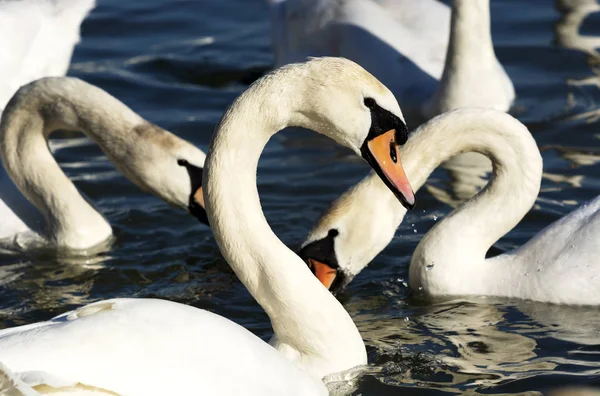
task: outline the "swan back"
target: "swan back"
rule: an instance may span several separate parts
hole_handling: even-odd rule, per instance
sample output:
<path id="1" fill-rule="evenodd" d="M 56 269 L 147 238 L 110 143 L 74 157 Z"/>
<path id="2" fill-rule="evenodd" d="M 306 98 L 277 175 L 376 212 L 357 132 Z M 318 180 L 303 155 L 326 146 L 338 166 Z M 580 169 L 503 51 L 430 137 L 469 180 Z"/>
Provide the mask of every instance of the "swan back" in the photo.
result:
<path id="1" fill-rule="evenodd" d="M 24 377 L 61 388 L 77 388 L 77 384 L 106 390 L 108 394 L 147 395 L 187 394 L 220 395 L 248 394 L 253 395 L 327 395 L 325 387 L 319 380 L 296 366 L 259 338 L 244 328 L 218 315 L 186 305 L 156 299 L 116 299 L 97 302 L 63 314 L 48 321 L 0 331 L 0 346 L 3 364 L 15 373 L 25 373 Z"/>
<path id="2" fill-rule="evenodd" d="M 36 79 L 47 76 L 60 76 L 66 74 L 74 47 L 79 41 L 80 24 L 89 12 L 95 5 L 95 0 L 58 0 L 54 1 L 40 0 L 24 0 L 20 1 L 0 1 L 0 51 L 3 55 L 0 64 L 0 75 L 2 79 L 0 83 L 0 111 L 20 86 Z"/>

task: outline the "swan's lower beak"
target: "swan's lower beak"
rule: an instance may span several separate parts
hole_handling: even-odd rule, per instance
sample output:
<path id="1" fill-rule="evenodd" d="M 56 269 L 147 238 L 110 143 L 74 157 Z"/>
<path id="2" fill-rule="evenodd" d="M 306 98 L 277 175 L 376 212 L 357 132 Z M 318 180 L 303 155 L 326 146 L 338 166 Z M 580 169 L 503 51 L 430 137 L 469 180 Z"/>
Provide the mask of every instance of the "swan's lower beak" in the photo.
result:
<path id="1" fill-rule="evenodd" d="M 207 225 L 209 225 L 207 214 L 205 210 L 205 205 L 203 195 L 203 188 L 199 187 L 196 191 L 192 193 L 190 200 L 190 205 L 189 203 L 188 209 L 192 215 L 193 215 L 201 222 Z"/>
<path id="2" fill-rule="evenodd" d="M 207 225 L 209 225 L 204 203 L 202 183 L 203 175 L 203 168 L 192 164 L 184 159 L 178 159 L 178 165 L 186 168 L 190 179 L 191 188 L 191 192 L 188 203 L 188 211 L 201 222 Z"/>
<path id="3" fill-rule="evenodd" d="M 415 199 L 413 191 L 403 169 L 398 150 L 398 145 L 395 140 L 396 130 L 392 129 L 370 140 L 365 140 L 361 150 L 363 157 L 377 173 L 384 182 L 407 209 L 412 209 L 415 204 Z"/>
<path id="4" fill-rule="evenodd" d="M 322 284 L 329 290 L 335 279 L 337 274 L 337 270 L 333 268 L 326 264 L 314 259 L 310 258 L 306 260 L 309 267 L 313 273 Z"/>

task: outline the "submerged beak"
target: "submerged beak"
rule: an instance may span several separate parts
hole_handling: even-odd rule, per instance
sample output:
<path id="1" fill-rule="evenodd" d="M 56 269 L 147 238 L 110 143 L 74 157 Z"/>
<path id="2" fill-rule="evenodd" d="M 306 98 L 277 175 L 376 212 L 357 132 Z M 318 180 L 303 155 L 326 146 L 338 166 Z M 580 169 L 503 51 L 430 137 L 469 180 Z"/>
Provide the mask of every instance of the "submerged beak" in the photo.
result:
<path id="1" fill-rule="evenodd" d="M 365 159 L 377 173 L 388 187 L 407 209 L 412 209 L 415 204 L 415 199 L 413 191 L 403 169 L 399 155 L 398 149 L 398 145 L 395 140 L 396 130 L 392 129 L 370 140 L 366 140 L 361 149 L 362 154 Z"/>
<path id="2" fill-rule="evenodd" d="M 308 258 L 307 263 L 309 267 L 313 273 L 322 284 L 329 290 L 335 279 L 337 274 L 337 270 L 331 267 L 326 264 L 312 258 Z"/>

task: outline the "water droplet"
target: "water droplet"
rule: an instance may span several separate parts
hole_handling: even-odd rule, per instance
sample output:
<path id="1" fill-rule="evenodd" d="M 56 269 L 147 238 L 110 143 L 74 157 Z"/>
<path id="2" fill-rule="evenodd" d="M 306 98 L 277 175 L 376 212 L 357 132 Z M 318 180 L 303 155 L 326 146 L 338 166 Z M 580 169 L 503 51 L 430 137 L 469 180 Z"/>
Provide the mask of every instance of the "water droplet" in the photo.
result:
<path id="1" fill-rule="evenodd" d="M 434 263 L 433 261 L 431 264 L 426 265 L 426 271 L 429 271 L 433 269 L 435 264 Z"/>
<path id="2" fill-rule="evenodd" d="M 419 291 L 422 291 L 423 289 L 422 285 L 421 287 L 420 285 L 418 288 Z"/>
<path id="3" fill-rule="evenodd" d="M 413 223 L 410 225 L 413 227 L 416 225 Z"/>
<path id="4" fill-rule="evenodd" d="M 404 287 L 408 287 L 408 286 L 407 282 L 402 282 L 402 283 Z"/>
<path id="5" fill-rule="evenodd" d="M 433 215 L 433 220 L 436 221 L 437 221 L 438 217 L 437 215 Z"/>
<path id="6" fill-rule="evenodd" d="M 397 282 L 402 282 L 405 280 L 401 277 L 399 278 L 397 278 Z"/>
<path id="7" fill-rule="evenodd" d="M 415 232 L 413 233 L 417 233 L 417 229 L 412 230 Z"/>
<path id="8" fill-rule="evenodd" d="M 409 317 L 405 317 L 404 321 L 407 322 L 411 321 L 410 320 Z"/>

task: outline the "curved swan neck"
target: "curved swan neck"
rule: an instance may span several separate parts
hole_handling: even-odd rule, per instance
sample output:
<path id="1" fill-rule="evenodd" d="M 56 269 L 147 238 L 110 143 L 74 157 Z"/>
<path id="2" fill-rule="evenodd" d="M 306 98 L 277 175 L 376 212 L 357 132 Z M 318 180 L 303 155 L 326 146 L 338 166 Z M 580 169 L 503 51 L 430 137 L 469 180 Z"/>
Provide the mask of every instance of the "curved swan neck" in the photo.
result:
<path id="1" fill-rule="evenodd" d="M 472 257 L 484 260 L 487 250 L 500 238 L 513 228 L 532 207 L 539 192 L 542 173 L 542 159 L 536 144 L 527 128 L 509 115 L 490 110 L 478 109 L 463 109 L 447 113 L 432 120 L 420 129 L 418 135 L 413 137 L 406 146 L 407 150 L 415 151 L 416 156 L 411 153 L 408 157 L 424 159 L 420 165 L 404 161 L 407 172 L 417 186 L 422 184 L 432 170 L 443 161 L 458 153 L 472 151 L 486 155 L 492 161 L 493 167 L 492 179 L 480 193 L 459 207 L 430 230 L 417 247 L 412 260 L 435 260 L 436 255 L 452 257 L 453 262 L 469 265 Z M 416 173 L 409 173 L 415 166 L 420 167 Z"/>
<path id="2" fill-rule="evenodd" d="M 326 374 L 343 370 L 366 362 L 366 353 L 362 339 L 350 316 L 334 297 L 321 285 L 301 259 L 281 242 L 269 227 L 261 208 L 256 183 L 256 175 L 259 156 L 270 137 L 286 126 L 300 126 L 316 130 L 324 130 L 313 123 L 308 122 L 303 112 L 309 107 L 304 101 L 303 88 L 303 77 L 295 74 L 295 68 L 282 68 L 275 74 L 268 75 L 254 84 L 236 100 L 222 118 L 210 146 L 205 165 L 205 203 L 212 230 L 223 255 L 238 277 L 269 316 L 274 330 L 276 341 L 275 347 L 301 364 L 306 363 L 313 373 L 321 377 Z M 319 361 L 309 361 L 313 357 Z"/>
<path id="3" fill-rule="evenodd" d="M 203 160 L 203 154 L 182 140 L 159 128 L 148 123 L 115 98 L 102 90 L 74 78 L 46 78 L 22 87 L 13 97 L 5 109 L 0 126 L 0 156 L 6 171 L 24 196 L 42 212 L 46 220 L 48 238 L 57 245 L 78 249 L 89 248 L 107 239 L 112 233 L 110 225 L 81 195 L 59 167 L 48 148 L 47 139 L 52 132 L 58 129 L 80 131 L 95 141 L 122 173 L 142 189 L 155 193 L 171 203 L 178 204 L 175 195 L 174 183 L 165 182 L 154 168 L 167 165 L 167 161 L 177 168 L 176 158 L 170 159 L 170 155 L 184 146 L 186 150 L 197 151 Z"/>

